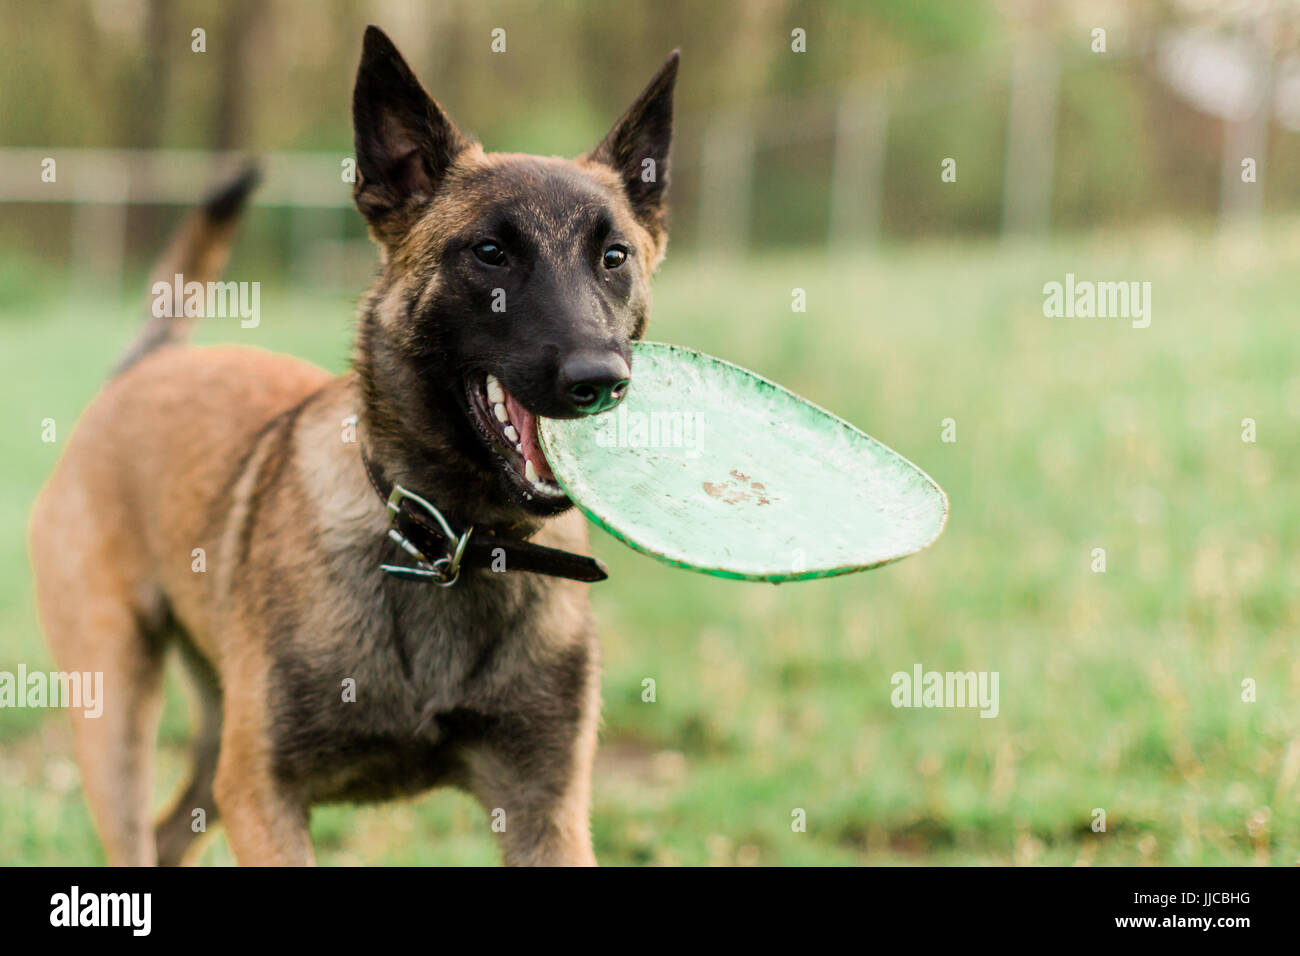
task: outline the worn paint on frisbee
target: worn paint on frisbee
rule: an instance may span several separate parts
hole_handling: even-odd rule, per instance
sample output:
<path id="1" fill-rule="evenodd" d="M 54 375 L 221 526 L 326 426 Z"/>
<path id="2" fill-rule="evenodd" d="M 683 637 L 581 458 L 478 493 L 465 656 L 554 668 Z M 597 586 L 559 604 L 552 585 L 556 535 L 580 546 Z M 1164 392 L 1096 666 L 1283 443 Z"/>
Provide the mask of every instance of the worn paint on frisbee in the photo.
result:
<path id="1" fill-rule="evenodd" d="M 947 520 L 947 496 L 931 478 L 902 456 L 831 413 L 751 371 L 704 353 L 663 343 L 641 342 L 634 344 L 631 385 L 623 402 L 612 411 L 581 419 L 538 418 L 542 450 L 560 485 L 588 518 L 633 548 L 675 566 L 727 578 L 779 582 L 834 576 L 877 567 L 923 550 L 939 536 Z"/>

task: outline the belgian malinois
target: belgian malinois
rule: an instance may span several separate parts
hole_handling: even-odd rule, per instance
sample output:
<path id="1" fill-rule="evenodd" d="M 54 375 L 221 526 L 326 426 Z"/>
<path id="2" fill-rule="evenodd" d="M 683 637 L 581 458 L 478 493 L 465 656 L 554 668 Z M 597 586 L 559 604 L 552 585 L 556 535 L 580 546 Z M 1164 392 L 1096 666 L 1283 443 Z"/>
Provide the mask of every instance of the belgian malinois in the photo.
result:
<path id="1" fill-rule="evenodd" d="M 302 361 L 248 347 L 185 347 L 184 320 L 155 316 L 81 420 L 33 512 L 30 536 L 41 621 L 60 669 L 103 673 L 105 705 L 98 720 L 74 713 L 76 748 L 87 799 L 111 864 L 176 864 L 193 851 L 195 809 L 221 819 L 240 864 L 313 863 L 308 813 L 315 802 L 385 799 L 450 784 L 474 794 L 489 811 L 507 864 L 592 864 L 588 798 L 598 719 L 598 652 L 584 583 L 605 577 L 598 562 L 585 556 L 585 526 L 538 450 L 537 418 L 595 414 L 617 403 L 630 378 L 630 342 L 643 334 L 650 309 L 649 279 L 666 251 L 665 207 L 676 51 L 596 149 L 575 160 L 486 152 L 453 125 L 380 29 L 365 34 L 353 105 L 357 176 L 353 197 L 381 253 L 380 275 L 361 305 L 351 372 L 336 378 Z M 156 828 L 151 821 L 152 766 L 166 649 L 174 643 L 192 672 L 201 702 L 192 780 Z M 219 274 L 252 176 L 245 174 L 199 208 L 157 270 L 162 279 L 205 282 Z"/>

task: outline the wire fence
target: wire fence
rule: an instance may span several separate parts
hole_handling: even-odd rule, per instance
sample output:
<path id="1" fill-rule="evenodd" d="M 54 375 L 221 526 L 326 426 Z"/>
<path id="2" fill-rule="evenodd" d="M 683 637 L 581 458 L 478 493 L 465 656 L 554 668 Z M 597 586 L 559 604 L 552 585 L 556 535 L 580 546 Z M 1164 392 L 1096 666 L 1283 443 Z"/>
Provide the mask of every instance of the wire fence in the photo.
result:
<path id="1" fill-rule="evenodd" d="M 999 52 L 932 59 L 847 89 L 768 99 L 712 114 L 688 127 L 695 150 L 674 154 L 674 176 L 697 199 L 695 239 L 706 240 L 714 251 L 740 253 L 751 247 L 756 164 L 761 153 L 800 143 L 826 142 L 830 159 L 827 240 L 869 248 L 880 239 L 890 120 L 1000 96 L 1007 104 L 1001 231 L 1006 235 L 1042 235 L 1050 225 L 1061 82 L 1066 73 L 1095 66 L 1097 60 L 1080 49 L 1064 56 L 1058 48 L 1027 42 Z M 204 186 L 244 159 L 243 154 L 174 149 L 149 150 L 0 148 L 0 203 L 73 204 L 70 244 L 71 266 L 109 292 L 120 292 L 127 239 L 127 209 L 133 205 L 192 205 Z M 347 253 L 351 195 L 348 153 L 285 151 L 259 154 L 265 176 L 253 203 L 290 210 L 289 251 L 295 274 L 328 283 L 346 271 L 334 267 Z M 1259 218 L 1258 189 L 1247 195 L 1230 187 L 1242 155 L 1264 155 L 1272 112 L 1300 116 L 1300 83 L 1282 85 L 1292 73 L 1263 58 L 1256 66 L 1260 86 L 1280 76 L 1278 95 L 1259 95 L 1225 115 L 1222 216 L 1235 222 Z M 1205 87 L 1206 72 L 1234 66 L 1202 45 L 1178 55 L 1185 36 L 1104 54 L 1112 58 L 1141 58 L 1161 65 L 1171 86 Z M 1213 112 L 1192 90 L 1186 97 L 1198 110 Z"/>

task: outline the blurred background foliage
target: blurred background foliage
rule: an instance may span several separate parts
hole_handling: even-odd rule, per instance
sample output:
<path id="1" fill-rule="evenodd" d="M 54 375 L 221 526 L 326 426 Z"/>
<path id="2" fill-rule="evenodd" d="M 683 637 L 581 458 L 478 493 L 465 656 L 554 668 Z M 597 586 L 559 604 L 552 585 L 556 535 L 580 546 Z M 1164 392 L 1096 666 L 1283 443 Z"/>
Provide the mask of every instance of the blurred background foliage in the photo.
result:
<path id="1" fill-rule="evenodd" d="M 1032 49 L 1060 70 L 1052 125 L 1050 223 L 1058 231 L 1166 219 L 1212 223 L 1220 205 L 1221 120 L 1165 82 L 1154 53 L 1162 37 L 1185 30 L 1226 37 L 1249 36 L 1278 61 L 1294 51 L 1299 10 L 1291 2 L 1139 2 L 1011 0 L 760 0 L 701 4 L 680 0 L 610 4 L 579 2 L 420 3 L 377 0 L 228 0 L 52 0 L 38 4 L 7 2 L 0 42 L 0 146 L 154 148 L 350 153 L 349 100 L 362 29 L 370 21 L 386 26 L 436 98 L 490 149 L 575 155 L 597 142 L 670 48 L 683 49 L 674 171 L 674 244 L 711 240 L 700 195 L 710 129 L 738 110 L 745 115 L 752 195 L 742 216 L 745 247 L 783 247 L 828 241 L 836 109 L 862 90 L 885 97 L 879 231 L 883 239 L 993 235 L 1004 227 L 1009 96 L 1015 53 Z M 44 260 L 66 254 L 69 210 L 9 205 L 0 228 L 0 244 Z M 1277 124 L 1270 139 L 1259 190 L 1271 210 L 1300 206 L 1300 157 L 1295 129 Z M 138 267 L 152 253 L 160 212 L 141 205 L 131 210 L 127 261 Z M 257 223 L 252 240 L 261 262 L 271 264 L 288 256 L 284 210 Z M 958 182 L 935 189 L 941 158 L 958 159 Z M 1092 52 L 1092 29 L 1107 29 L 1107 52 Z M 491 51 L 491 30 L 506 29 L 507 52 Z M 791 53 L 791 31 L 805 30 L 807 53 Z M 206 30 L 206 53 L 191 52 L 191 30 Z"/>

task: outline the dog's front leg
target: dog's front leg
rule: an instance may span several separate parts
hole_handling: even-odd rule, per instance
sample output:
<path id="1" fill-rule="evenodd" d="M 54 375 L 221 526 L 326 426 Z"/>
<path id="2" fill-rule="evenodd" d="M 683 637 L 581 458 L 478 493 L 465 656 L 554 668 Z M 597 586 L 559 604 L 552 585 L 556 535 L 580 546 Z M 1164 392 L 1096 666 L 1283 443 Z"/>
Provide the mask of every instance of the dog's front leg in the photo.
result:
<path id="1" fill-rule="evenodd" d="M 542 749 L 531 758 L 515 761 L 497 750 L 480 750 L 470 760 L 471 788 L 487 811 L 492 831 L 499 837 L 504 864 L 511 866 L 595 866 L 596 862 L 592 848 L 589 821 L 589 805 L 591 758 L 584 755 L 568 762 L 567 773 L 561 775 L 560 768 L 553 764 L 548 769 L 546 751 Z"/>
<path id="2" fill-rule="evenodd" d="M 240 865 L 273 866 L 309 866 L 315 863 L 308 825 L 308 807 L 288 793 L 265 770 L 264 762 L 238 742 L 226 737 L 215 780 L 214 794 L 230 845 Z"/>
<path id="3" fill-rule="evenodd" d="M 232 849 L 239 865 L 280 866 L 307 866 L 315 863 L 309 830 L 309 804 L 286 785 L 274 772 L 272 753 L 272 731 L 268 708 L 268 662 L 258 651 L 259 645 L 245 637 L 239 644 L 246 652 L 232 660 L 234 668 L 224 675 L 225 703 L 220 752 L 212 791 Z"/>
<path id="4" fill-rule="evenodd" d="M 468 754 L 469 787 L 487 810 L 492 831 L 498 835 L 505 865 L 596 866 L 590 831 L 590 792 L 597 733 L 598 689 L 592 676 L 576 721 L 506 722 L 512 729 Z"/>

